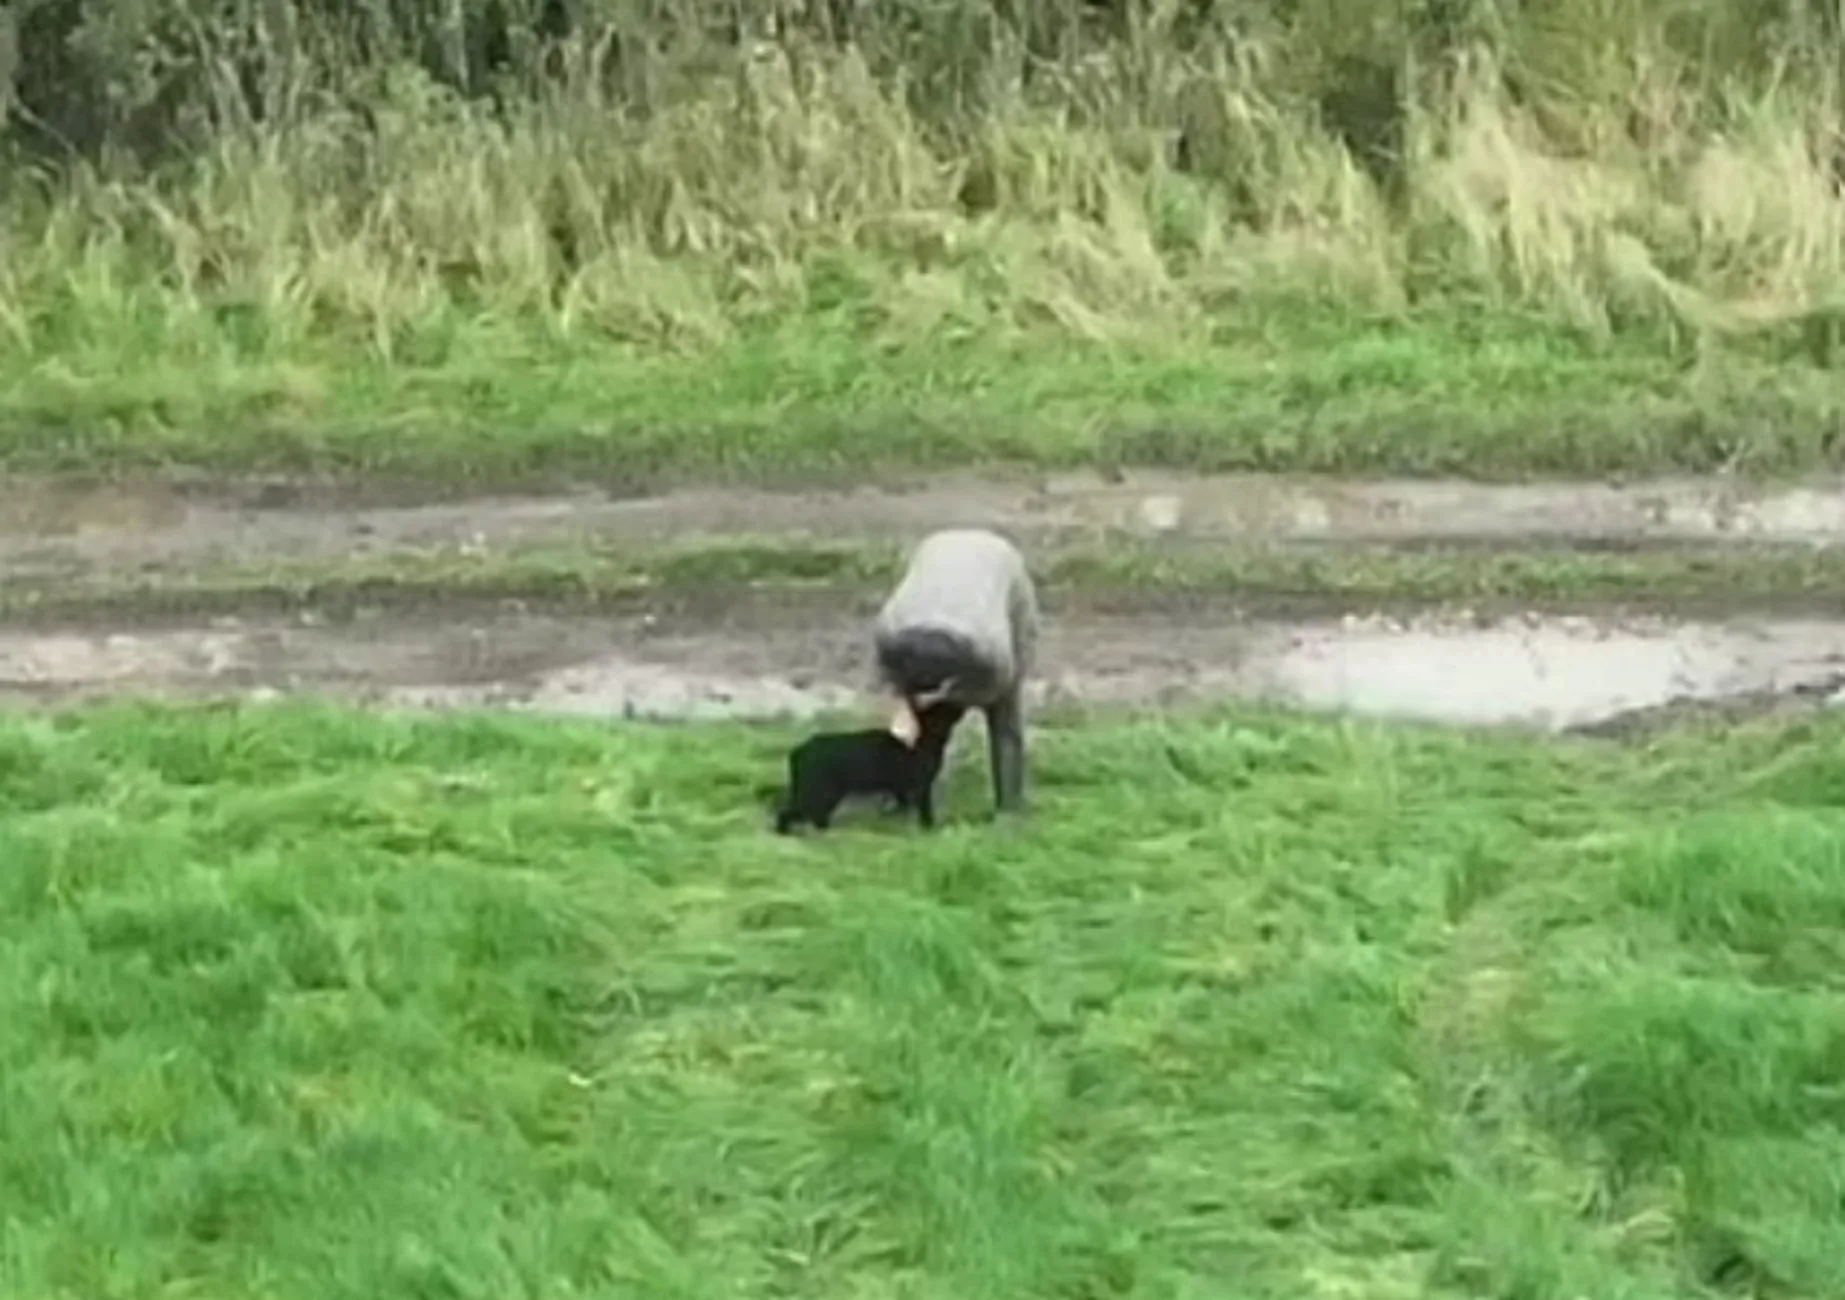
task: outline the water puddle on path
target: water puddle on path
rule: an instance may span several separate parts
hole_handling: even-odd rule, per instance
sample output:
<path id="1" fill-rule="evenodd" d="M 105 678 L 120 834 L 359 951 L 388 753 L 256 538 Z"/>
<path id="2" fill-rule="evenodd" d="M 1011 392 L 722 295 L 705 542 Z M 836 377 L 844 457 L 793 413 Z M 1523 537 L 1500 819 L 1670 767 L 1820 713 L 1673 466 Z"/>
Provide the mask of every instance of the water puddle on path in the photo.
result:
<path id="1" fill-rule="evenodd" d="M 696 719 L 799 717 L 871 706 L 863 619 L 844 609 L 831 615 L 678 623 L 643 616 L 574 618 L 516 615 L 451 619 L 381 615 L 336 625 L 278 619 L 116 630 L 0 631 L 0 698 L 29 703 L 121 693 L 176 697 L 307 693 L 388 705 L 433 708 L 506 708 L 566 715 Z M 1828 690 L 1845 675 L 1845 622 L 1777 620 L 1719 623 L 1523 617 L 1482 624 L 1461 617 L 1349 618 L 1293 623 L 1145 614 L 1061 620 L 1048 628 L 1035 702 L 1146 707 L 1237 699 L 1453 724 L 1521 724 L 1551 731 L 1590 724 L 1670 703 Z"/>

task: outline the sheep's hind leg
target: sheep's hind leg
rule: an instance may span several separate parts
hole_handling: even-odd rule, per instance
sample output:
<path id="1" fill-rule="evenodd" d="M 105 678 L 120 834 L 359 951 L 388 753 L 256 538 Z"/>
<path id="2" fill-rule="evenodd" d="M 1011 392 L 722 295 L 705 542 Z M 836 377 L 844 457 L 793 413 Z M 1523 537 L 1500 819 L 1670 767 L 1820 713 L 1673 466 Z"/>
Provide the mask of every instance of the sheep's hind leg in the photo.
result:
<path id="1" fill-rule="evenodd" d="M 1025 758 L 1021 690 L 1016 685 L 985 708 L 995 803 L 1001 812 L 1023 812 L 1025 805 Z"/>

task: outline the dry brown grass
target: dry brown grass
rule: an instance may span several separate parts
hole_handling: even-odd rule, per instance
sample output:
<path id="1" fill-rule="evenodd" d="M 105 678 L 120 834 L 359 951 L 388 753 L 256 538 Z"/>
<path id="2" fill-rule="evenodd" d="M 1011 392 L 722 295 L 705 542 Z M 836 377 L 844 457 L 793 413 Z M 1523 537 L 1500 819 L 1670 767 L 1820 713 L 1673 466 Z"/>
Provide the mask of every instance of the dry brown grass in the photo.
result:
<path id="1" fill-rule="evenodd" d="M 1022 84 L 986 77 L 986 111 L 950 124 L 917 112 L 914 88 L 875 74 L 857 51 L 795 36 L 754 42 L 732 57 L 681 57 L 644 114 L 582 77 L 494 112 L 403 66 L 378 79 L 368 116 L 302 106 L 276 125 L 223 125 L 203 152 L 159 178 L 88 166 L 60 179 L 49 204 L 16 196 L 0 229 L 0 333 L 34 351 L 71 322 L 122 314 L 124 297 L 172 339 L 218 337 L 228 306 L 260 317 L 266 345 L 356 331 L 388 358 L 409 327 L 455 309 L 685 351 L 721 344 L 754 321 L 846 304 L 857 325 L 895 343 L 947 332 L 994 338 L 1049 329 L 1088 339 L 1158 340 L 1198 332 L 1211 317 L 1314 303 L 1370 314 L 1435 297 L 1559 318 L 1594 334 L 1665 321 L 1696 341 L 1828 313 L 1839 296 L 1843 215 L 1833 163 L 1841 105 L 1786 68 L 1714 78 L 1641 48 L 1592 54 L 1555 36 L 1520 68 L 1570 80 L 1567 94 L 1517 96 L 1486 45 L 1459 45 L 1437 70 L 1413 68 L 1397 176 L 1381 187 L 1293 85 L 1299 70 L 1257 39 L 1197 46 L 1181 57 L 1144 31 Z"/>
<path id="2" fill-rule="evenodd" d="M 725 33 L 729 0 L 583 0 L 577 35 L 513 50 L 503 80 L 453 89 L 427 42 L 356 55 L 322 9 L 288 0 L 147 0 L 100 46 L 125 72 L 92 145 L 0 171 L 0 463 L 13 468 L 188 463 L 434 475 L 783 473 L 998 460 L 1394 473 L 1777 472 L 1835 464 L 1845 446 L 1845 403 L 1826 369 L 1840 331 L 1842 40 L 1799 0 L 1406 0 L 1398 6 L 1247 0 L 1201 24 L 1191 3 L 1148 3 L 1107 31 L 1080 0 L 1006 10 L 981 0 L 880 0 L 847 41 L 798 13 L 780 32 Z M 445 0 L 442 14 L 542 8 L 545 0 Z M 192 17 L 130 31 L 146 13 Z"/>

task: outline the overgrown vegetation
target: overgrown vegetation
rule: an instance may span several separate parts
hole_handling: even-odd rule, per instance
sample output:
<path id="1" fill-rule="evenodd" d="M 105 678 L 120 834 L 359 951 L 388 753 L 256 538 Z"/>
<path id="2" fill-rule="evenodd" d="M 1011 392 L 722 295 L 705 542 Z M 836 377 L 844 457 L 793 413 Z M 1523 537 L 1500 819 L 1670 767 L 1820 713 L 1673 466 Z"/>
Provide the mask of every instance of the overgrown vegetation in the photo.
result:
<path id="1" fill-rule="evenodd" d="M 442 5 L 297 4 L 295 0 L 163 0 L 132 6 L 29 0 L 9 10 L 12 150 L 0 227 L 0 412 L 14 463 L 171 455 L 245 463 L 329 460 L 417 470 L 470 460 L 496 475 L 545 466 L 699 470 L 1001 457 L 1434 469 L 1791 466 L 1832 459 L 1839 406 L 1832 377 L 1845 213 L 1839 199 L 1842 42 L 1832 9 L 1814 0 L 1493 0 L 922 3 L 737 6 L 726 0 L 464 0 Z"/>
<path id="2" fill-rule="evenodd" d="M 386 1295 L 1100 1297 L 1235 1293 L 1260 1297 L 1835 1296 L 1845 1290 L 1840 1071 L 1845 1054 L 1845 818 L 1838 812 L 1845 729 L 1835 722 L 1673 737 L 1641 751 L 1242 714 L 1040 730 L 1036 817 L 1010 832 L 986 824 L 983 771 L 953 767 L 946 827 L 930 837 L 864 809 L 826 839 L 777 841 L 751 791 L 774 776 L 786 729 L 565 726 L 502 719 L 392 720 L 311 707 L 176 710 L 116 707 L 0 723 L 0 1203 L 6 1206 L 0 1292 L 22 1296 L 244 1295 L 330 1300 Z"/>

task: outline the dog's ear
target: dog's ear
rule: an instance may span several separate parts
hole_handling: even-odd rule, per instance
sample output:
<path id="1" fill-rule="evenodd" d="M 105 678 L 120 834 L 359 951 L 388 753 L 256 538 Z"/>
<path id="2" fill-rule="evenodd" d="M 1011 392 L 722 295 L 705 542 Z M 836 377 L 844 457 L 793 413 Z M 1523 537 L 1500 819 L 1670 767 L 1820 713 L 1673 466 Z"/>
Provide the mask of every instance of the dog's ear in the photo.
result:
<path id="1" fill-rule="evenodd" d="M 914 748 L 920 735 L 920 723 L 915 711 L 907 700 L 899 704 L 890 721 L 889 726 L 890 733 L 907 747 Z"/>

